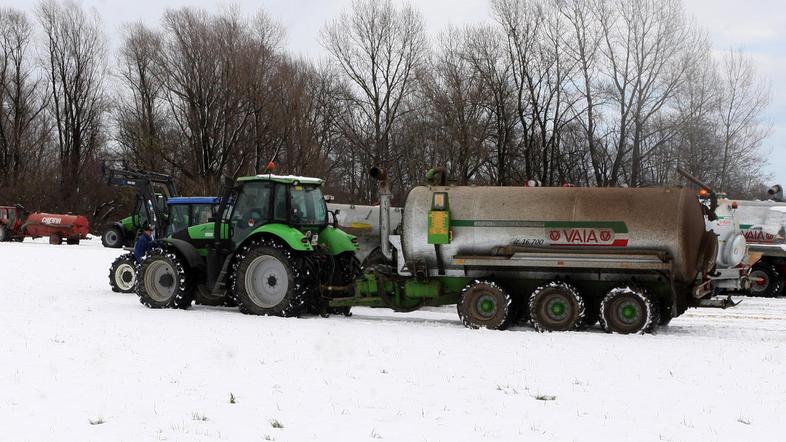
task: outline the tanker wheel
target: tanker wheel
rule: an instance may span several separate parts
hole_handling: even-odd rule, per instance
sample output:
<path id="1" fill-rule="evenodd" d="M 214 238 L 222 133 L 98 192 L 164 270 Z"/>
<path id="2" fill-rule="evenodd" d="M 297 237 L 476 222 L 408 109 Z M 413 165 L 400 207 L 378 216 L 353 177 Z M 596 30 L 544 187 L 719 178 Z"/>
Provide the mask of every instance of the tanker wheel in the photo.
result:
<path id="1" fill-rule="evenodd" d="M 11 240 L 10 235 L 8 230 L 6 226 L 2 225 L 0 225 L 0 242 L 5 242 Z"/>
<path id="2" fill-rule="evenodd" d="M 252 245 L 247 249 L 239 263 L 235 277 L 236 292 L 235 296 L 240 311 L 246 314 L 291 317 L 300 314 L 304 305 L 306 290 L 302 269 L 298 266 L 292 253 L 289 249 L 274 242 L 263 241 Z"/>
<path id="3" fill-rule="evenodd" d="M 765 297 L 776 297 L 782 294 L 784 287 L 784 277 L 780 274 L 775 266 L 766 262 L 758 262 L 752 268 L 749 277 L 752 282 L 750 287 L 747 292 L 750 296 Z"/>
<path id="4" fill-rule="evenodd" d="M 555 281 L 538 288 L 531 295 L 529 301 L 530 321 L 537 331 L 565 331 L 579 329 L 582 325 L 587 312 L 584 301 L 575 288 L 567 283 Z"/>
<path id="5" fill-rule="evenodd" d="M 470 283 L 462 289 L 457 307 L 459 317 L 465 326 L 472 329 L 487 328 L 485 329 L 501 330 L 506 328 L 515 317 L 510 294 L 495 282 L 478 280 Z"/>
<path id="6" fill-rule="evenodd" d="M 119 248 L 123 246 L 123 235 L 121 229 L 116 226 L 113 226 L 104 231 L 102 238 L 102 243 L 104 247 L 113 248 Z"/>
<path id="7" fill-rule="evenodd" d="M 136 260 L 133 253 L 128 253 L 122 255 L 115 259 L 110 268 L 109 275 L 109 280 L 112 291 L 122 293 L 131 293 L 135 290 L 136 274 Z"/>
<path id="8" fill-rule="evenodd" d="M 630 334 L 641 334 L 654 331 L 660 323 L 658 303 L 642 288 L 634 286 L 623 286 L 612 289 L 603 299 L 600 306 L 600 322 L 605 331 L 609 333 Z"/>
<path id="9" fill-rule="evenodd" d="M 49 244 L 56 245 L 60 245 L 62 242 L 62 236 L 58 233 L 53 233 L 53 234 L 49 236 Z"/>
<path id="10" fill-rule="evenodd" d="M 194 283 L 190 279 L 186 267 L 180 258 L 172 252 L 159 248 L 155 248 L 146 254 L 138 269 L 136 290 L 142 304 L 150 308 L 176 308 L 185 309 L 191 306 L 195 293 Z"/>

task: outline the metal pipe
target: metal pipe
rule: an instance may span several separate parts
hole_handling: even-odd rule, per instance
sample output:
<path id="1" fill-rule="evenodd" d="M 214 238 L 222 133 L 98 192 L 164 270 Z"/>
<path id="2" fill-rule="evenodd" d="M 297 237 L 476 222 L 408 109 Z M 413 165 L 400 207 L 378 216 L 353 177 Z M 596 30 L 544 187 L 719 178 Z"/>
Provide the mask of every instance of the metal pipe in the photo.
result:
<path id="1" fill-rule="evenodd" d="M 391 194 L 390 187 L 387 175 L 384 169 L 377 167 L 372 167 L 369 172 L 371 177 L 379 182 L 380 212 L 380 250 L 387 260 L 392 261 L 392 252 L 389 241 L 390 229 L 390 216 Z"/>
<path id="2" fill-rule="evenodd" d="M 711 188 L 696 177 L 691 174 L 680 167 L 677 167 L 676 169 L 678 173 L 701 188 L 708 192 L 710 200 L 710 206 L 706 214 L 709 221 L 715 221 L 717 218 L 716 210 L 718 206 L 718 198 L 716 192 Z"/>

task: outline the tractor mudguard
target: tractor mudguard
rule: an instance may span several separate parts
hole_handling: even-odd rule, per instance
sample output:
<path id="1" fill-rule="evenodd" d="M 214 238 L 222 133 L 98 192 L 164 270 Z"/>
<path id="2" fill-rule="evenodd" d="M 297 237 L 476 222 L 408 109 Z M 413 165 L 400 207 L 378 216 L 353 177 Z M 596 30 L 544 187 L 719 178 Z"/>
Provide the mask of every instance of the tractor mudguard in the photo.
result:
<path id="1" fill-rule="evenodd" d="M 203 258 L 199 254 L 196 248 L 191 244 L 182 240 L 171 238 L 165 238 L 160 241 L 174 248 L 187 262 L 191 268 L 200 269 L 205 269 L 205 263 Z"/>
<path id="2" fill-rule="evenodd" d="M 358 248 L 355 236 L 348 234 L 342 230 L 331 226 L 328 226 L 319 233 L 319 243 L 326 251 L 328 255 L 335 256 L 345 252 L 356 252 Z"/>
<path id="3" fill-rule="evenodd" d="M 314 251 L 310 241 L 303 241 L 306 237 L 300 230 L 281 223 L 270 223 L 262 226 L 251 232 L 243 242 L 244 244 L 253 239 L 262 235 L 271 236 L 278 238 L 287 244 L 292 250 L 299 251 Z"/>

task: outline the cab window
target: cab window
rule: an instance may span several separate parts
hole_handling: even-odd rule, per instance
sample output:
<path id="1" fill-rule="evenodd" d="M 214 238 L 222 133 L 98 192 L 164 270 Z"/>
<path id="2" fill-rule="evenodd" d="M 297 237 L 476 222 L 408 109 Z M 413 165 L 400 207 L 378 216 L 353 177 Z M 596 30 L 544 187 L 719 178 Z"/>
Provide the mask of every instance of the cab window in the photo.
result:
<path id="1" fill-rule="evenodd" d="M 245 184 L 238 195 L 233 210 L 231 217 L 231 223 L 233 227 L 233 238 L 238 242 L 245 238 L 250 232 L 266 223 L 270 221 L 270 207 L 271 183 L 262 181 L 253 181 Z"/>

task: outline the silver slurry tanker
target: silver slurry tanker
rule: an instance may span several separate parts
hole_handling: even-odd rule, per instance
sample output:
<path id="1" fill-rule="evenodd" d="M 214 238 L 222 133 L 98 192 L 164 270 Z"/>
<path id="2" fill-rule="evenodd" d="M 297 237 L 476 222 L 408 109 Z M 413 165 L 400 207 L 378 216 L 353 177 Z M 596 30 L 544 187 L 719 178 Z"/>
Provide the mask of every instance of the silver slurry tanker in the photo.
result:
<path id="1" fill-rule="evenodd" d="M 503 329 L 518 319 L 529 319 L 539 331 L 574 330 L 599 321 L 607 332 L 640 333 L 651 331 L 683 313 L 689 306 L 698 306 L 712 293 L 712 282 L 707 275 L 716 267 L 717 236 L 705 230 L 703 207 L 691 190 L 680 188 L 538 188 L 459 186 L 448 185 L 444 169 L 428 173 L 429 184 L 411 189 L 406 201 L 400 235 L 389 235 L 389 220 L 382 211 L 380 222 L 382 252 L 354 284 L 352 297 L 333 299 L 331 306 L 364 305 L 410 311 L 426 305 L 457 304 L 459 318 L 469 328 Z M 381 208 L 389 206 L 389 190 L 385 172 L 375 168 L 371 175 L 380 181 Z"/>

